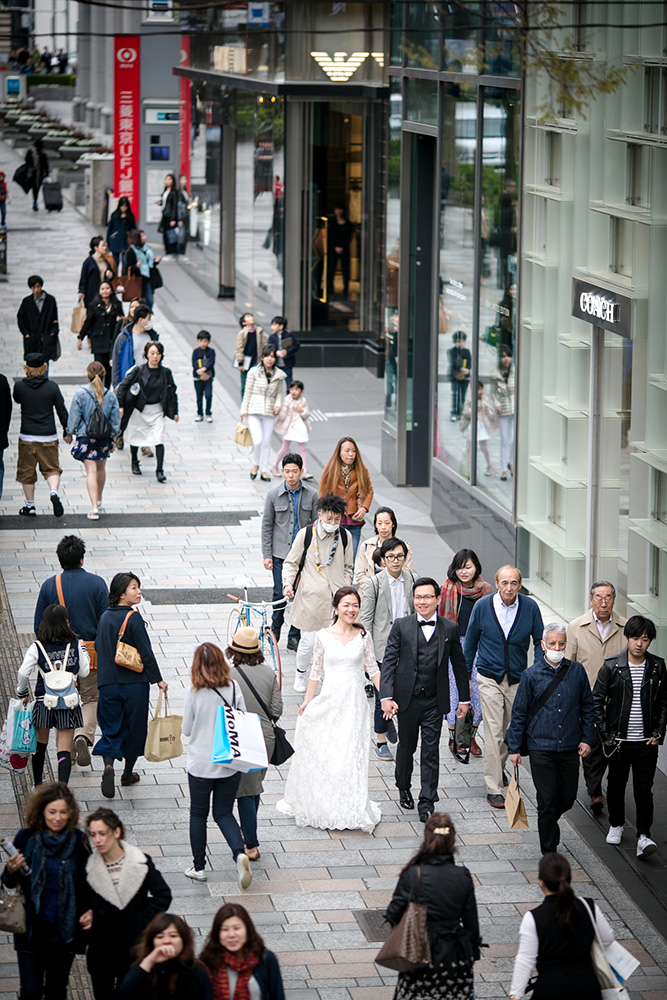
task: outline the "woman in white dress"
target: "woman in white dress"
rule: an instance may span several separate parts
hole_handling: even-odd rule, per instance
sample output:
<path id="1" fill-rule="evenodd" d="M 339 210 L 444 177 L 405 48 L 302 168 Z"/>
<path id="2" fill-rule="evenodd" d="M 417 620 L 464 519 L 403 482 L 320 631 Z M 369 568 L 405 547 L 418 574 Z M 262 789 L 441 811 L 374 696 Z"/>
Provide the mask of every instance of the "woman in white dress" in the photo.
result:
<path id="1" fill-rule="evenodd" d="M 360 609 L 360 597 L 353 587 L 346 586 L 339 589 L 333 597 L 334 621 L 332 627 L 318 631 L 315 643 L 313 664 L 304 701 L 300 707 L 295 736 L 295 750 L 286 784 L 285 798 L 277 804 L 278 811 L 295 817 L 297 826 L 309 826 L 321 829 L 360 829 L 370 834 L 381 818 L 380 808 L 368 796 L 368 766 L 371 743 L 371 723 L 369 703 L 365 691 L 365 671 L 378 689 L 380 676 L 370 635 L 357 622 Z M 331 752 L 331 733 L 336 736 L 336 752 Z M 319 681 L 323 682 L 319 696 L 315 697 Z"/>

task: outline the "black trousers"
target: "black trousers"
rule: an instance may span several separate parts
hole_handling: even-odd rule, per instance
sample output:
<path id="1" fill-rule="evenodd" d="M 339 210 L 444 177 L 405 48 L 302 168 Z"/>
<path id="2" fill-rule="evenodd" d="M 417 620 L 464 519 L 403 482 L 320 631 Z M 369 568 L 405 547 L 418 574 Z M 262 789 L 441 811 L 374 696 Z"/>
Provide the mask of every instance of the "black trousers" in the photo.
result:
<path id="1" fill-rule="evenodd" d="M 439 746 L 443 720 L 442 712 L 438 708 L 435 697 L 428 697 L 421 693 L 413 696 L 406 711 L 398 712 L 400 739 L 396 754 L 395 778 L 397 787 L 401 790 L 409 790 L 411 786 L 413 760 L 421 731 L 421 751 L 420 768 L 421 786 L 419 796 L 418 808 L 432 809 L 438 800 L 437 792 L 439 776 Z"/>
<path id="2" fill-rule="evenodd" d="M 33 930 L 32 951 L 17 951 L 20 982 L 20 1000 L 66 1000 L 68 982 L 74 954 L 63 940 L 56 924 L 41 924 Z"/>
<path id="3" fill-rule="evenodd" d="M 132 956 L 129 951 L 126 955 L 120 955 L 115 952 L 106 955 L 102 949 L 93 949 L 89 948 L 86 957 L 87 966 L 91 979 L 95 1000 L 114 1000 L 132 961 Z"/>
<path id="4" fill-rule="evenodd" d="M 590 755 L 582 760 L 585 782 L 588 793 L 591 798 L 602 796 L 602 780 L 607 769 L 607 759 L 603 752 L 602 743 L 596 726 L 595 733 Z"/>
<path id="5" fill-rule="evenodd" d="M 568 751 L 530 751 L 531 772 L 537 795 L 538 817 L 538 829 L 540 840 L 540 847 L 543 854 L 557 851 L 560 840 L 560 831 L 558 822 L 562 815 L 572 808 L 576 798 L 579 775 L 579 755 L 577 749 Z"/>
<path id="6" fill-rule="evenodd" d="M 272 602 L 277 602 L 283 597 L 282 580 L 282 567 L 285 560 L 272 556 L 273 570 L 273 585 Z M 277 635 L 282 629 L 287 601 L 281 606 L 274 606 L 272 614 L 272 620 L 271 627 L 273 632 Z M 300 638 L 300 630 L 291 624 L 287 639 L 294 639 L 298 642 Z"/>
<path id="7" fill-rule="evenodd" d="M 649 745 L 643 740 L 635 742 L 621 742 L 619 747 L 608 759 L 608 774 L 607 797 L 610 826 L 623 826 L 625 821 L 625 792 L 630 772 L 632 769 L 633 791 L 636 809 L 636 823 L 638 836 L 645 835 L 649 838 L 654 814 L 653 785 L 658 758 L 658 745 Z"/>
<path id="8" fill-rule="evenodd" d="M 104 387 L 111 388 L 111 367 L 110 360 L 111 356 L 109 352 L 105 353 L 94 353 L 94 361 L 102 364 L 105 369 Z"/>

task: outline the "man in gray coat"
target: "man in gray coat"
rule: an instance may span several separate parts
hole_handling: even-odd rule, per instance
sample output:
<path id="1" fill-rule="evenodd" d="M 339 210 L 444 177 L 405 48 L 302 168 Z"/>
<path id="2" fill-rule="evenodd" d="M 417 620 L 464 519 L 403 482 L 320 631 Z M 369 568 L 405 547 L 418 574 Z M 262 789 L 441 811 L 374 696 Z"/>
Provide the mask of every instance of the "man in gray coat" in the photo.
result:
<path id="1" fill-rule="evenodd" d="M 416 575 L 404 569 L 408 551 L 406 543 L 397 538 L 390 538 L 383 543 L 380 552 L 385 568 L 368 580 L 363 587 L 360 617 L 362 625 L 371 633 L 376 657 L 380 669 L 390 631 L 395 620 L 413 613 L 414 609 L 412 593 Z M 375 753 L 379 760 L 393 760 L 392 755 L 387 745 L 387 739 L 394 744 L 397 740 L 394 722 L 385 718 L 382 711 L 378 691 L 374 688 L 375 696 L 374 729 L 376 742 Z"/>
<path id="2" fill-rule="evenodd" d="M 273 588 L 272 601 L 284 601 L 281 605 L 273 607 L 272 627 L 276 640 L 280 639 L 286 604 L 283 598 L 282 569 L 284 561 L 300 529 L 314 522 L 316 515 L 315 507 L 318 497 L 317 491 L 301 482 L 303 463 L 300 454 L 287 453 L 281 461 L 283 483 L 271 490 L 266 497 L 262 526 L 262 552 L 265 569 L 273 571 Z M 301 631 L 295 625 L 290 625 L 287 648 L 297 651 Z"/>

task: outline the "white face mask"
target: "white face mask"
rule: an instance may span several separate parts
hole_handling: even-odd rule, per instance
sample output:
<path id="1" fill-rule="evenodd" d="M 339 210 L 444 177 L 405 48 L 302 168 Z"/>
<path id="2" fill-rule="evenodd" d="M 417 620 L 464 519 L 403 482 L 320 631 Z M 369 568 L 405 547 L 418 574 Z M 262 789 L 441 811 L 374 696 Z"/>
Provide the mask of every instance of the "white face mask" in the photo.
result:
<path id="1" fill-rule="evenodd" d="M 547 649 L 545 654 L 551 663 L 558 664 L 561 662 L 565 655 L 565 651 Z"/>
<path id="2" fill-rule="evenodd" d="M 333 534 L 339 527 L 340 525 L 327 523 L 321 520 L 320 522 L 321 526 L 325 532 L 329 534 Z"/>

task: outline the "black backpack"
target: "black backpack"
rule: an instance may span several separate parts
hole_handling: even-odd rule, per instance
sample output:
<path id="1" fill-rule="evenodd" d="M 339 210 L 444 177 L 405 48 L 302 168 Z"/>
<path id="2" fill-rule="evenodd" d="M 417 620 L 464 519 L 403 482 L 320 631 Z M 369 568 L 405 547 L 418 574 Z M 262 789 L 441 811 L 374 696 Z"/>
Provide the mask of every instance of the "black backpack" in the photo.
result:
<path id="1" fill-rule="evenodd" d="M 101 405 L 96 401 L 94 410 L 87 423 L 86 429 L 86 433 L 88 437 L 95 440 L 113 438 L 113 433 L 110 423 L 107 417 L 104 413 Z"/>

